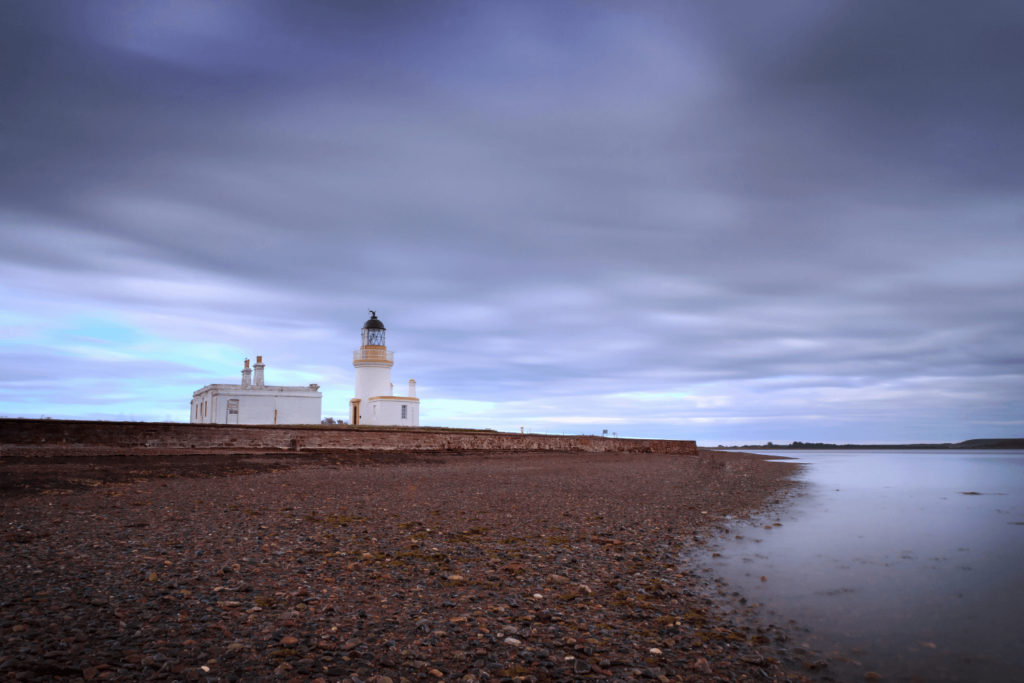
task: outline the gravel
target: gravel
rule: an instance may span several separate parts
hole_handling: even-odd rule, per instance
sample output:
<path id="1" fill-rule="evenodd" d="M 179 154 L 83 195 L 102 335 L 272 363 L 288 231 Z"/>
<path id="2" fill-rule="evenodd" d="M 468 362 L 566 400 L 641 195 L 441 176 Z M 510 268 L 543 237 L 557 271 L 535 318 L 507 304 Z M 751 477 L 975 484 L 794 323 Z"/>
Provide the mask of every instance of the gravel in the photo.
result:
<path id="1" fill-rule="evenodd" d="M 708 536 L 779 501 L 788 489 L 794 466 L 746 454 L 703 451 L 697 457 L 650 454 L 486 453 L 467 455 L 277 455 L 243 454 L 75 459 L 73 468 L 0 457 L 0 475 L 33 482 L 22 491 L 6 489 L 0 502 L 0 677 L 18 681 L 143 681 L 230 683 L 238 681 L 351 681 L 355 683 L 415 683 L 452 680 L 527 683 L 586 679 L 624 681 L 793 680 L 827 675 L 827 663 L 787 674 L 771 653 L 789 638 L 687 557 Z M 84 485 L 82 471 L 96 467 Z"/>

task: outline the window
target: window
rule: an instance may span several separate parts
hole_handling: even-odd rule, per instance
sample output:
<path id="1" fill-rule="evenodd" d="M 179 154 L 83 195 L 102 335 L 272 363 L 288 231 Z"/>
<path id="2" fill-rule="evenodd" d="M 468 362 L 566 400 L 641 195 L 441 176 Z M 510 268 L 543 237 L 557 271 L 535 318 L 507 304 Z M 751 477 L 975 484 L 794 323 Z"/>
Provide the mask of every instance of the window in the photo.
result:
<path id="1" fill-rule="evenodd" d="M 407 410 L 408 406 L 406 405 L 402 405 L 401 408 L 401 419 L 407 419 Z"/>
<path id="2" fill-rule="evenodd" d="M 239 410 L 239 399 L 232 399 L 228 401 L 228 414 L 238 415 Z"/>

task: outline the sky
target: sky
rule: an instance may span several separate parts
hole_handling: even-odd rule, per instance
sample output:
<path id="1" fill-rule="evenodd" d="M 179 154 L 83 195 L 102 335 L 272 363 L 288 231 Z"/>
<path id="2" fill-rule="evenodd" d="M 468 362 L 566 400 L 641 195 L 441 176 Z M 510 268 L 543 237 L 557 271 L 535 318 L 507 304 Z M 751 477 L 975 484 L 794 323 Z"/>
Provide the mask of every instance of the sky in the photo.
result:
<path id="1" fill-rule="evenodd" d="M 964 2 L 517 2 L 27 1 L 0 3 L 0 416 L 188 421 L 191 392 L 211 382 L 239 382 L 243 359 L 264 356 L 268 384 L 321 384 L 324 416 L 344 417 L 355 386 L 351 359 L 370 308 L 386 323 L 398 391 L 416 378 L 423 425 L 690 439 L 704 445 L 802 441 L 841 443 L 945 442 L 1024 434 L 1024 4 L 1007 0 Z"/>

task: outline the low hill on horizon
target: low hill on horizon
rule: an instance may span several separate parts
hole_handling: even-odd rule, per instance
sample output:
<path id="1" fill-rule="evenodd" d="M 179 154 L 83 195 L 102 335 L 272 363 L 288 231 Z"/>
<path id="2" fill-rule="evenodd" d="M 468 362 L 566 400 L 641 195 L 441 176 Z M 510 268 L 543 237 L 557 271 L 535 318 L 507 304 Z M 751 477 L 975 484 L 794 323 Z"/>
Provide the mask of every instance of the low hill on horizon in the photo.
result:
<path id="1" fill-rule="evenodd" d="M 758 449 L 763 450 L 776 449 L 799 450 L 847 449 L 851 450 L 860 449 L 933 449 L 968 450 L 985 449 L 1024 449 L 1024 438 L 1003 438 L 1001 439 L 972 439 L 957 443 L 883 444 L 837 444 L 802 442 L 797 441 L 790 444 L 775 444 L 771 442 L 761 445 L 750 445 L 727 447 L 719 445 L 719 449 Z"/>

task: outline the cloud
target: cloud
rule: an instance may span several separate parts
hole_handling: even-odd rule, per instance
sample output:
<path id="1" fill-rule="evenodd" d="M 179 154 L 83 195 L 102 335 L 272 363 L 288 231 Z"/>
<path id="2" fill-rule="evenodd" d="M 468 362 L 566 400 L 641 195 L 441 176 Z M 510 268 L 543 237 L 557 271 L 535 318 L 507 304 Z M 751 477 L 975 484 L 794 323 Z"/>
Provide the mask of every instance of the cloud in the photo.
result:
<path id="1" fill-rule="evenodd" d="M 380 311 L 396 354 L 396 384 L 414 375 L 422 388 L 424 421 L 513 428 L 531 420 L 557 431 L 605 421 L 632 435 L 827 440 L 840 433 L 891 441 L 915 434 L 1018 435 L 1021 409 L 1021 257 L 1024 253 L 1024 136 L 1019 127 L 1024 19 L 1014 4 L 907 6 L 861 3 L 715 6 L 486 3 L 461 4 L 184 3 L 165 6 L 8 3 L 0 30 L 6 49 L 0 146 L 0 283 L 10 324 L 0 336 L 0 364 L 11 367 L 2 410 L 18 413 L 23 391 L 52 386 L 49 366 L 65 357 L 74 393 L 41 395 L 31 410 L 59 407 L 64 415 L 93 413 L 124 382 L 139 414 L 164 414 L 178 391 L 183 420 L 191 387 L 234 375 L 242 357 L 263 353 L 279 372 L 322 379 L 327 409 L 343 415 L 353 380 L 349 357 L 368 306 Z M 153 366 L 150 354 L 119 340 L 103 353 L 127 356 L 96 365 L 69 322 L 83 315 L 130 327 L 157 349 L 195 349 L 186 363 Z M 21 331 L 35 327 L 54 331 L 27 343 Z"/>

